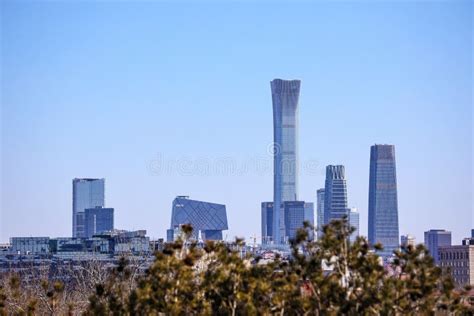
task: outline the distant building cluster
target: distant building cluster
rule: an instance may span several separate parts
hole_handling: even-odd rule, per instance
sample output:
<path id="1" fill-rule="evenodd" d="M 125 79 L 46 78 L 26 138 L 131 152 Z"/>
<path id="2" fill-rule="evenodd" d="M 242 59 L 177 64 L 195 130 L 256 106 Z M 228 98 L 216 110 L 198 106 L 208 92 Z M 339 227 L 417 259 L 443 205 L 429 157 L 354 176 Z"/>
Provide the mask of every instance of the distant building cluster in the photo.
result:
<path id="1" fill-rule="evenodd" d="M 316 231 L 311 233 L 311 237 L 321 238 L 323 233 L 322 227 L 334 220 L 346 218 L 355 231 L 350 238 L 353 243 L 360 233 L 360 218 L 356 208 L 349 208 L 348 203 L 347 183 L 344 165 L 330 165 L 326 167 L 326 174 L 325 187 L 316 191 L 316 217 L 314 213 L 314 204 L 298 200 L 298 126 L 299 100 L 301 81 L 297 80 L 290 80 L 274 79 L 271 83 L 271 91 L 273 107 L 273 133 L 274 137 L 273 148 L 274 165 L 273 202 L 261 202 L 262 243 L 278 245 L 287 243 L 294 236 L 297 229 L 303 227 L 304 220 L 316 226 Z M 398 208 L 395 157 L 395 150 L 393 145 L 375 145 L 371 147 L 369 185 L 369 240 L 371 244 L 381 243 L 385 246 L 379 255 L 388 259 L 399 246 Z"/>
<path id="2" fill-rule="evenodd" d="M 451 274 L 456 285 L 461 286 L 467 285 L 474 286 L 474 236 L 463 239 L 461 245 L 452 245 L 451 232 L 443 229 L 432 229 L 424 233 L 424 244 L 437 265 L 443 269 L 445 273 Z"/>
<path id="3" fill-rule="evenodd" d="M 349 241 L 354 243 L 360 234 L 360 214 L 357 209 L 349 206 L 345 165 L 326 165 L 324 188 L 317 189 L 314 203 L 302 200 L 298 193 L 298 123 L 301 80 L 273 79 L 270 84 L 273 110 L 273 200 L 261 203 L 261 242 L 258 246 L 254 237 L 254 246 L 247 246 L 246 251 L 255 251 L 267 259 L 274 257 L 276 253 L 289 257 L 289 241 L 295 238 L 298 230 L 304 227 L 305 222 L 310 224 L 307 230 L 310 241 L 324 236 L 323 227 L 332 221 L 346 218 L 353 231 Z M 0 263 L 21 261 L 23 257 L 36 258 L 35 256 L 60 260 L 86 260 L 90 258 L 111 258 L 124 254 L 145 256 L 162 247 L 164 240 L 151 241 L 144 230 L 132 231 L 116 230 L 114 223 L 115 210 L 105 204 L 105 178 L 75 178 L 72 182 L 72 237 L 12 237 L 9 244 L 0 244 Z M 381 243 L 384 249 L 378 252 L 385 262 L 391 258 L 395 250 L 416 246 L 415 237 L 409 234 L 399 236 L 398 199 L 395 151 L 394 145 L 376 144 L 370 147 L 370 159 L 368 205 L 368 240 L 371 246 Z M 191 236 L 201 247 L 206 240 L 224 241 L 223 232 L 229 229 L 226 205 L 191 199 L 187 196 L 178 196 L 172 201 L 170 225 L 166 232 L 166 242 L 173 242 L 183 235 L 183 225 L 190 225 L 194 228 Z M 471 238 L 464 239 L 461 245 L 452 245 L 451 232 L 441 229 L 431 229 L 424 233 L 424 243 L 436 264 L 452 275 L 457 285 L 474 285 L 474 228 L 471 232 Z"/>
<path id="4" fill-rule="evenodd" d="M 98 256 L 106 257 L 123 254 L 149 254 L 152 250 L 150 246 L 150 239 L 146 235 L 146 230 L 134 231 L 125 231 L 113 230 L 99 234 L 89 238 L 65 237 L 54 238 L 44 237 L 12 237 L 10 240 L 10 247 L 6 249 L 1 253 L 5 255 L 21 256 L 34 255 L 52 256 L 64 259 L 78 259 L 90 257 L 98 258 Z"/>

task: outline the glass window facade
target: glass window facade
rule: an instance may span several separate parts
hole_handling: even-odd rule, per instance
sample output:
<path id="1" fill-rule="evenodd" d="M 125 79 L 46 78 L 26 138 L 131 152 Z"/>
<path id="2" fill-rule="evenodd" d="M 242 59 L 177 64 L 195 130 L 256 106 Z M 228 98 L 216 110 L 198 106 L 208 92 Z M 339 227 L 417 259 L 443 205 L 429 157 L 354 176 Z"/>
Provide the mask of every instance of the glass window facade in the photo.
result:
<path id="1" fill-rule="evenodd" d="M 335 219 L 340 219 L 348 215 L 347 188 L 345 176 L 345 170 L 344 166 L 340 165 L 330 165 L 326 167 L 326 174 L 324 200 L 324 225 Z"/>
<path id="2" fill-rule="evenodd" d="M 449 231 L 438 229 L 434 229 L 424 232 L 424 242 L 426 247 L 429 251 L 436 264 L 438 264 L 439 260 L 438 252 L 438 248 L 442 246 L 451 246 L 452 240 L 451 232 Z"/>
<path id="3" fill-rule="evenodd" d="M 73 232 L 72 230 L 73 237 L 85 237 L 85 209 L 90 208 L 94 208 L 98 206 L 103 207 L 105 206 L 105 179 L 92 179 L 88 178 L 80 179 L 73 179 Z"/>
<path id="4" fill-rule="evenodd" d="M 322 228 L 324 224 L 324 205 L 325 193 L 325 189 L 320 189 L 318 190 L 317 191 L 317 224 L 316 222 L 317 228 L 317 236 L 319 240 L 322 236 Z"/>
<path id="5" fill-rule="evenodd" d="M 375 145 L 371 147 L 370 162 L 369 195 L 369 212 L 368 235 L 369 241 L 372 245 L 376 243 L 381 243 L 384 248 L 379 254 L 385 258 L 392 256 L 394 250 L 399 248 L 398 202 L 397 197 L 397 186 L 395 156 L 395 149 L 393 145 Z"/>
<path id="6" fill-rule="evenodd" d="M 193 238 L 197 240 L 199 236 L 199 231 L 203 240 L 209 239 L 218 240 L 222 240 L 222 230 L 227 230 L 228 228 L 226 209 L 225 205 L 200 201 L 192 200 L 185 196 L 178 196 L 173 200 L 172 211 L 171 226 L 167 233 L 167 237 L 168 241 L 172 241 L 175 239 L 176 231 L 182 224 L 191 224 L 193 228 Z"/>
<path id="7" fill-rule="evenodd" d="M 355 231 L 351 234 L 350 238 L 349 238 L 351 242 L 354 242 L 357 238 L 359 235 L 360 230 L 359 217 L 359 213 L 356 208 L 349 208 L 348 211 L 348 218 L 349 224 L 350 226 L 355 228 Z"/>
<path id="8" fill-rule="evenodd" d="M 303 201 L 284 201 L 283 204 L 285 223 L 285 240 L 287 241 L 295 238 L 298 230 L 304 227 L 304 222 L 307 221 L 313 225 L 314 223 L 314 203 L 307 203 Z M 313 239 L 314 235 L 311 229 L 308 232 L 310 239 Z"/>
<path id="9" fill-rule="evenodd" d="M 273 226 L 273 202 L 262 202 L 261 205 L 261 213 L 262 235 L 262 243 L 265 244 L 270 243 L 272 240 Z"/>
<path id="10" fill-rule="evenodd" d="M 89 238 L 96 234 L 107 231 L 110 231 L 114 229 L 114 208 L 107 208 L 97 207 L 95 208 L 91 208 L 85 209 L 85 237 Z"/>
<path id="11" fill-rule="evenodd" d="M 281 206 L 283 201 L 296 201 L 298 188 L 297 152 L 298 130 L 298 105 L 301 81 L 297 80 L 288 80 L 274 79 L 271 83 L 271 87 L 273 108 L 274 146 L 273 150 L 274 160 L 274 205 Z M 285 232 L 284 212 L 283 207 L 275 207 L 273 217 L 273 231 L 272 236 L 275 243 L 282 243 Z"/>

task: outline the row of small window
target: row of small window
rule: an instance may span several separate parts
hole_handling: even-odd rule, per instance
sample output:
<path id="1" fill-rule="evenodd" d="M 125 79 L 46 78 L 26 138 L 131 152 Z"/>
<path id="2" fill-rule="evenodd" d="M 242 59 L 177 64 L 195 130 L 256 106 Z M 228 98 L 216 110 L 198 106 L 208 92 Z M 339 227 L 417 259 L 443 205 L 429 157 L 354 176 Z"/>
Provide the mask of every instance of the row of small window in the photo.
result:
<path id="1" fill-rule="evenodd" d="M 439 259 L 441 260 L 446 259 L 450 260 L 455 259 L 453 260 L 459 259 L 457 260 L 468 259 L 469 257 L 469 253 L 467 252 L 450 252 L 446 253 L 440 252 L 439 255 Z"/>
<path id="2" fill-rule="evenodd" d="M 450 273 L 452 273 L 452 275 L 457 276 L 464 276 L 469 275 L 469 271 L 466 269 L 462 269 L 464 270 L 454 270 Z"/>
<path id="3" fill-rule="evenodd" d="M 440 266 L 445 267 L 467 267 L 469 266 L 469 262 L 461 261 L 459 262 L 442 262 L 441 261 Z"/>

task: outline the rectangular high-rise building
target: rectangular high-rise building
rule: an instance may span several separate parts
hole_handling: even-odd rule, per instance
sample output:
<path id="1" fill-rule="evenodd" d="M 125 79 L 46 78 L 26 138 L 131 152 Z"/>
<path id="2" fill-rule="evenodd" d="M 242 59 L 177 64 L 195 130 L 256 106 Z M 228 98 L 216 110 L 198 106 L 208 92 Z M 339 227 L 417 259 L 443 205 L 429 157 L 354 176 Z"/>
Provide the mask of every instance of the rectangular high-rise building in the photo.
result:
<path id="1" fill-rule="evenodd" d="M 317 224 L 316 222 L 317 228 L 317 236 L 319 240 L 322 236 L 322 230 L 324 223 L 324 209 L 325 189 L 323 188 L 318 190 L 317 191 L 317 205 L 316 209 L 317 215 Z"/>
<path id="2" fill-rule="evenodd" d="M 261 214 L 262 236 L 262 244 L 266 244 L 272 241 L 273 228 L 273 202 L 262 202 L 261 205 Z"/>
<path id="3" fill-rule="evenodd" d="M 85 209 L 85 237 L 90 239 L 93 235 L 108 231 L 114 230 L 114 208 L 105 208 L 98 206 L 99 207 Z"/>
<path id="4" fill-rule="evenodd" d="M 298 230 L 304 227 L 304 222 L 306 221 L 313 225 L 314 225 L 314 203 L 307 203 L 303 201 L 284 201 L 283 204 L 285 223 L 285 240 L 288 241 L 295 238 Z M 308 237 L 311 241 L 314 237 L 314 233 L 311 228 L 308 232 Z"/>
<path id="5" fill-rule="evenodd" d="M 446 230 L 438 229 L 431 229 L 431 230 L 424 232 L 424 242 L 425 246 L 429 251 L 436 264 L 438 264 L 439 259 L 438 252 L 438 248 L 442 246 L 451 246 L 451 232 Z"/>
<path id="6" fill-rule="evenodd" d="M 314 227 L 315 223 L 314 218 L 314 203 L 310 202 L 305 202 L 304 206 L 305 212 L 305 216 L 304 220 L 308 222 L 312 226 L 308 231 L 308 236 L 310 240 L 314 240 L 315 236 L 315 232 Z"/>
<path id="7" fill-rule="evenodd" d="M 105 198 L 104 194 L 105 190 L 105 179 L 79 178 L 75 178 L 73 181 L 73 227 L 72 231 L 73 237 L 79 237 L 81 238 L 86 237 L 85 232 L 85 208 L 105 207 Z"/>
<path id="8" fill-rule="evenodd" d="M 324 210 L 324 223 L 327 224 L 332 220 L 339 219 L 343 218 L 344 216 L 348 216 L 347 188 L 345 176 L 345 170 L 344 166 L 340 165 L 330 165 L 326 167 L 325 193 Z"/>
<path id="9" fill-rule="evenodd" d="M 359 217 L 359 213 L 357 209 L 355 208 L 349 208 L 348 211 L 348 222 L 350 226 L 355 228 L 355 231 L 351 234 L 350 238 L 349 238 L 351 242 L 354 242 L 356 240 L 360 233 Z"/>
<path id="10" fill-rule="evenodd" d="M 371 244 L 381 243 L 384 249 L 378 253 L 384 258 L 389 258 L 393 253 L 393 251 L 399 248 L 398 202 L 397 197 L 397 185 L 395 155 L 395 147 L 392 145 L 375 145 L 371 147 L 370 162 L 369 189 L 369 202 L 368 239 Z"/>
<path id="11" fill-rule="evenodd" d="M 298 172 L 297 168 L 298 156 L 297 152 L 298 144 L 298 105 L 301 81 L 297 80 L 290 80 L 274 79 L 271 83 L 271 88 L 273 108 L 273 120 L 274 142 L 272 148 L 272 153 L 274 157 L 274 187 L 273 232 L 272 236 L 274 243 L 282 243 L 285 232 L 284 216 L 282 202 L 289 201 L 296 201 L 298 189 Z"/>

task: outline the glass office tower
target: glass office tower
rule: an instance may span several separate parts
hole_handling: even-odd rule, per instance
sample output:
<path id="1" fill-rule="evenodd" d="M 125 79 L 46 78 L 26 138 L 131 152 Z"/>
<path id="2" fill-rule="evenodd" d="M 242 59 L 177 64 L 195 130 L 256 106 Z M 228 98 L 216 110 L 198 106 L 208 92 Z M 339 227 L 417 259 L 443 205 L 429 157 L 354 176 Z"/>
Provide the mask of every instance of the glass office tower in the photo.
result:
<path id="1" fill-rule="evenodd" d="M 451 232 L 446 230 L 438 229 L 431 229 L 431 230 L 424 232 L 424 243 L 426 247 L 429 251 L 436 264 L 439 262 L 438 249 L 441 246 L 451 246 L 452 241 Z"/>
<path id="2" fill-rule="evenodd" d="M 396 169 L 395 156 L 395 149 L 393 145 L 371 145 L 370 163 L 369 196 L 369 209 L 368 234 L 369 242 L 373 245 L 380 242 L 384 248 L 379 254 L 385 258 L 390 257 L 393 253 L 393 251 L 399 248 L 399 236 L 398 213 Z"/>
<path id="3" fill-rule="evenodd" d="M 348 211 L 348 221 L 350 226 L 355 228 L 355 231 L 351 234 L 350 238 L 349 238 L 351 242 L 354 242 L 357 238 L 359 235 L 360 228 L 359 219 L 359 213 L 357 209 L 358 208 L 349 208 Z"/>
<path id="4" fill-rule="evenodd" d="M 269 243 L 273 239 L 271 238 L 273 231 L 273 202 L 262 202 L 261 205 L 261 211 L 262 239 L 262 243 L 265 244 Z"/>
<path id="5" fill-rule="evenodd" d="M 105 179 L 79 178 L 75 178 L 73 181 L 73 227 L 72 231 L 73 237 L 85 237 L 85 208 L 105 207 L 105 199 L 104 195 L 105 189 Z"/>
<path id="6" fill-rule="evenodd" d="M 314 203 L 307 203 L 303 201 L 284 201 L 283 205 L 285 221 L 285 236 L 286 242 L 290 240 L 295 238 L 298 230 L 304 227 L 304 222 L 306 221 L 313 225 L 314 225 Z M 313 229 L 308 229 L 308 237 L 311 241 L 314 237 Z"/>
<path id="7" fill-rule="evenodd" d="M 324 209 L 325 189 L 323 188 L 318 190 L 317 191 L 317 236 L 319 240 L 322 236 L 322 229 L 324 224 Z"/>
<path id="8" fill-rule="evenodd" d="M 272 100 L 273 106 L 274 140 L 273 148 L 274 164 L 274 194 L 273 223 L 273 241 L 278 244 L 282 242 L 285 234 L 284 215 L 284 210 L 281 206 L 284 201 L 297 201 L 298 180 L 297 161 L 298 111 L 298 104 L 301 82 L 298 80 L 288 80 L 274 79 L 271 83 Z"/>
<path id="9" fill-rule="evenodd" d="M 94 207 L 96 208 L 89 208 L 85 209 L 85 236 L 90 239 L 94 235 L 113 230 L 114 228 L 114 209 L 112 208 Z"/>
<path id="10" fill-rule="evenodd" d="M 324 210 L 324 223 L 326 224 L 335 219 L 340 219 L 348 215 L 347 188 L 345 176 L 345 170 L 344 166 L 340 165 L 330 165 L 326 167 L 325 193 Z"/>

